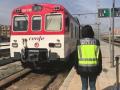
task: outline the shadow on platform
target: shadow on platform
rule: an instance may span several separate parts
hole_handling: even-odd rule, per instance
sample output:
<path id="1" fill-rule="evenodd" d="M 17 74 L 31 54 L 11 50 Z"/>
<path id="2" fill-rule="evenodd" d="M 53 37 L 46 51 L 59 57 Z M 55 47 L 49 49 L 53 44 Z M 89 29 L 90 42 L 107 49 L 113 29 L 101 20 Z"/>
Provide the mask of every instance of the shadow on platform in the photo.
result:
<path id="1" fill-rule="evenodd" d="M 107 87 L 102 90 L 117 90 L 116 86 L 116 82 L 114 85 L 110 86 Z M 119 90 L 120 90 L 120 82 L 119 84 Z"/>

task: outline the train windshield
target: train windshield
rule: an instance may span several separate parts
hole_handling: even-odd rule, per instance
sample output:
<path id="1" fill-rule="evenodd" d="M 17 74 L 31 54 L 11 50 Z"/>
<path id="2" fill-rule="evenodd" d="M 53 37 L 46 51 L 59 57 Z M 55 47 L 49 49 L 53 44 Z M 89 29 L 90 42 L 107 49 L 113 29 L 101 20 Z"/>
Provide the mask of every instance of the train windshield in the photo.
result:
<path id="1" fill-rule="evenodd" d="M 16 31 L 27 31 L 28 23 L 28 17 L 26 16 L 16 16 L 14 17 L 13 26 L 13 30 Z"/>
<path id="2" fill-rule="evenodd" d="M 41 28 L 41 17 L 39 16 L 33 16 L 32 19 L 32 30 L 35 31 L 42 29 Z"/>
<path id="3" fill-rule="evenodd" d="M 60 31 L 62 27 L 62 15 L 60 14 L 49 14 L 51 15 L 46 15 L 46 20 L 45 27 L 47 31 Z"/>

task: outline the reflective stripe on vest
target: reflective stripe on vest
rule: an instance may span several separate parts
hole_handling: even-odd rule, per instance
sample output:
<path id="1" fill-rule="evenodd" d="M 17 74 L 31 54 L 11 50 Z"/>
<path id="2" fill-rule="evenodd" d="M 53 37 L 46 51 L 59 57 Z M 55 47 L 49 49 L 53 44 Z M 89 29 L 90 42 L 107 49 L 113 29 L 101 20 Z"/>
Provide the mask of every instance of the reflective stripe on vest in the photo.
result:
<path id="1" fill-rule="evenodd" d="M 96 45 L 80 45 L 77 47 L 78 53 L 78 58 L 80 67 L 81 66 L 96 66 L 98 63 L 99 51 L 99 47 Z"/>

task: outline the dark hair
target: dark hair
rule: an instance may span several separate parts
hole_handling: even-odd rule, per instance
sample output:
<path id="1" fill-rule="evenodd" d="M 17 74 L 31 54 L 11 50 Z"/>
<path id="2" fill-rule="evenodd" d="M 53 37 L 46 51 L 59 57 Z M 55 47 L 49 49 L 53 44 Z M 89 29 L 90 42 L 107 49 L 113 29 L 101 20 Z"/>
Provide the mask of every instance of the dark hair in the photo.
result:
<path id="1" fill-rule="evenodd" d="M 91 26 L 89 25 L 85 25 L 82 29 L 82 38 L 88 37 L 89 38 L 93 38 L 94 36 L 94 32 Z"/>

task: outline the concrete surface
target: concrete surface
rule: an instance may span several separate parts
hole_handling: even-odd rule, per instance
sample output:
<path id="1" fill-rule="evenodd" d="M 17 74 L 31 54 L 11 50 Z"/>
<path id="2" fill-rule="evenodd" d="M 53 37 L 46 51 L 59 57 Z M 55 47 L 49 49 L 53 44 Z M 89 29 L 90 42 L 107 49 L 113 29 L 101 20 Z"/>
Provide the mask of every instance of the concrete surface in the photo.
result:
<path id="1" fill-rule="evenodd" d="M 116 67 L 111 67 L 110 58 L 110 51 L 109 44 L 102 41 L 100 42 L 101 44 L 102 58 L 103 58 L 102 60 L 103 64 L 102 62 L 103 67 L 102 74 L 101 72 L 100 76 L 98 76 L 96 85 L 97 89 L 98 90 L 116 90 Z M 74 68 L 75 67 L 73 67 L 70 72 L 69 74 L 62 85 L 59 89 L 60 90 L 81 90 L 81 82 L 80 77 L 76 72 Z M 118 55 L 120 55 L 120 48 L 115 46 L 114 53 L 115 51 L 115 56 Z M 120 76 L 120 70 L 119 72 L 119 78 Z M 120 69 L 120 64 L 119 66 L 119 71 Z"/>

